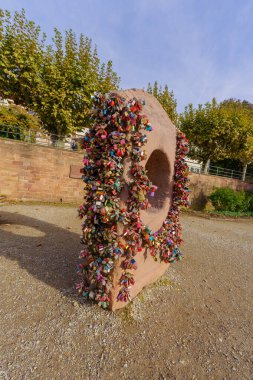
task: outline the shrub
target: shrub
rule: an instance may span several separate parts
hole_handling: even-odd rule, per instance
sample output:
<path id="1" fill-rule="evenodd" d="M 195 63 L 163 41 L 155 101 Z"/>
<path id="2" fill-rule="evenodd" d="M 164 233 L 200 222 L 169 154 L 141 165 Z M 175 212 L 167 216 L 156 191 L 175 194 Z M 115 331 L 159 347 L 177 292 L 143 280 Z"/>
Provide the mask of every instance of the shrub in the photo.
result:
<path id="1" fill-rule="evenodd" d="M 34 141 L 34 133 L 40 129 L 41 125 L 40 121 L 37 116 L 28 112 L 24 107 L 13 104 L 9 106 L 0 106 L 0 137 L 5 137 L 11 139 L 29 141 Z"/>
<path id="2" fill-rule="evenodd" d="M 248 193 L 247 196 L 246 200 L 247 202 L 247 210 L 249 211 L 253 211 L 253 193 Z"/>
<path id="3" fill-rule="evenodd" d="M 11 104 L 13 105 L 7 106 L 0 106 L 0 125 L 4 126 L 13 127 L 17 127 L 23 130 L 24 129 L 33 129 L 37 130 L 41 128 L 41 123 L 37 116 L 28 112 L 24 107 L 17 105 Z"/>
<path id="4" fill-rule="evenodd" d="M 245 211 L 249 210 L 249 199 L 247 194 L 243 191 L 235 191 L 229 188 L 217 188 L 209 197 L 213 205 L 217 211 Z M 252 199 L 250 198 L 250 202 L 252 202 Z"/>

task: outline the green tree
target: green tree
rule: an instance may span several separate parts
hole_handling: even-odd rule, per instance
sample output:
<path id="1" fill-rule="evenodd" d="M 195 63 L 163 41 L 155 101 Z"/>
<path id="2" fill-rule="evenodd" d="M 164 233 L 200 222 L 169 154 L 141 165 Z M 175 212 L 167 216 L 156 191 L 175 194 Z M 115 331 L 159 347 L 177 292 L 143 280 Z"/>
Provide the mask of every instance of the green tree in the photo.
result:
<path id="1" fill-rule="evenodd" d="M 92 49 L 92 40 L 81 35 L 77 41 L 75 33 L 71 30 L 66 31 L 64 36 L 56 28 L 52 44 L 46 44 L 46 36 L 41 34 L 40 28 L 26 18 L 25 11 L 15 12 L 13 18 L 9 12 L 0 10 L 0 91 L 4 97 L 10 97 L 17 103 L 33 109 L 39 116 L 45 129 L 52 133 L 59 135 L 65 135 L 81 129 L 89 123 L 88 115 L 91 104 L 91 95 L 96 91 L 107 92 L 118 88 L 119 78 L 113 69 L 112 61 L 101 63 L 96 48 Z"/>
<path id="2" fill-rule="evenodd" d="M 15 127 L 19 127 L 23 129 L 33 129 L 38 130 L 42 127 L 40 121 L 37 116 L 32 114 L 27 111 L 24 107 L 15 105 L 14 104 L 9 106 L 4 106 L 0 105 L 0 128 L 4 129 L 4 127 L 8 126 Z"/>
<path id="3" fill-rule="evenodd" d="M 37 91 L 40 78 L 38 74 L 40 71 L 41 63 L 43 59 L 43 50 L 45 39 L 44 35 L 40 39 L 40 28 L 33 22 L 26 19 L 24 9 L 20 13 L 14 12 L 13 20 L 9 12 L 0 10 L 0 26 L 1 30 L 0 37 L 0 90 L 3 96 L 10 97 L 18 104 L 27 105 L 32 105 L 33 98 Z"/>
<path id="4" fill-rule="evenodd" d="M 167 113 L 172 122 L 176 125 L 177 125 L 178 121 L 177 106 L 177 102 L 174 95 L 173 91 L 169 91 L 169 89 L 167 83 L 164 87 L 164 88 L 155 81 L 153 87 L 152 87 L 150 83 L 148 83 L 147 92 L 151 94 L 156 97 Z"/>
<path id="5" fill-rule="evenodd" d="M 166 84 L 163 91 L 161 93 L 160 98 L 159 100 L 165 110 L 173 123 L 176 125 L 177 125 L 178 121 L 177 106 L 177 102 L 174 95 L 173 91 L 169 91 L 168 86 L 167 84 Z"/>
<path id="6" fill-rule="evenodd" d="M 243 101 L 233 99 L 229 99 L 224 101 L 220 105 L 221 111 L 231 118 L 233 123 L 234 129 L 234 133 L 236 137 L 233 141 L 233 148 L 231 154 L 231 159 L 238 159 L 242 163 L 243 167 L 243 174 L 242 179 L 245 180 L 248 165 L 253 162 L 253 104 L 252 104 L 245 100 Z"/>
<path id="7" fill-rule="evenodd" d="M 0 137 L 5 137 L 18 140 L 22 139 L 23 140 L 28 139 L 30 142 L 35 136 L 36 131 L 41 131 L 41 125 L 40 121 L 36 116 L 30 113 L 23 107 L 12 104 L 13 105 L 6 106 L 0 105 Z"/>
<path id="8" fill-rule="evenodd" d="M 152 92 L 154 96 L 158 99 L 159 95 L 158 97 L 158 83 L 159 82 L 155 81 L 153 87 Z"/>
<path id="9" fill-rule="evenodd" d="M 149 81 L 147 88 L 147 92 L 151 94 L 153 93 L 152 87 L 150 82 Z"/>
<path id="10" fill-rule="evenodd" d="M 252 150 L 253 125 L 252 110 L 247 103 L 231 100 L 225 101 L 220 104 L 213 98 L 212 102 L 207 102 L 204 106 L 200 105 L 195 110 L 191 104 L 185 108 L 184 113 L 180 115 L 180 127 L 190 141 L 190 149 L 189 156 L 205 163 L 205 170 L 207 170 L 210 160 L 216 161 L 226 159 L 238 159 L 244 164 L 244 169 L 243 180 L 245 177 L 247 166 L 252 160 Z"/>
<path id="11" fill-rule="evenodd" d="M 204 106 L 199 105 L 197 109 L 194 109 L 192 104 L 186 107 L 184 112 L 180 117 L 180 128 L 186 135 L 190 142 L 190 149 L 189 156 L 194 159 L 205 162 L 205 169 L 206 171 L 210 160 L 219 160 L 228 157 L 228 138 L 230 126 L 228 121 L 222 117 L 221 113 L 219 110 L 219 106 L 215 98 L 211 102 L 207 102 Z"/>

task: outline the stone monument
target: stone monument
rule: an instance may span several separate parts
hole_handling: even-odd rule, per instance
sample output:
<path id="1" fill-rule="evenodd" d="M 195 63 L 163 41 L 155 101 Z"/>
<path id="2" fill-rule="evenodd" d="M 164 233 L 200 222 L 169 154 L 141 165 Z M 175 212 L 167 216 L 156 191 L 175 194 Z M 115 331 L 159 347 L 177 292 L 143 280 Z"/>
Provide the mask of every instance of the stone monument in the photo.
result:
<path id="1" fill-rule="evenodd" d="M 177 130 L 156 98 L 141 90 L 131 89 L 110 94 L 104 97 L 99 94 L 95 94 L 93 113 L 94 124 L 84 139 L 83 146 L 85 150 L 83 177 L 85 185 L 85 201 L 78 212 L 84 219 L 82 240 L 84 247 L 81 253 L 78 272 L 81 280 L 77 286 L 79 294 L 86 298 L 95 300 L 103 307 L 113 310 L 123 307 L 147 285 L 153 282 L 163 274 L 170 263 L 180 259 L 181 228 L 179 222 L 179 214 L 180 206 L 188 206 L 187 167 L 184 161 L 184 155 L 187 151 L 187 142 L 183 134 Z"/>

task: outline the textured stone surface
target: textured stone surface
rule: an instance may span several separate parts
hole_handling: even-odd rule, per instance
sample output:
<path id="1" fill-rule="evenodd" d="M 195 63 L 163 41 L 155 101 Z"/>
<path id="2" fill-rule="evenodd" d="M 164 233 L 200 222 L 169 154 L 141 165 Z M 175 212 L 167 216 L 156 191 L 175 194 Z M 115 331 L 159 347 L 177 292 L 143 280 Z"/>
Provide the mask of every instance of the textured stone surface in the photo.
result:
<path id="1" fill-rule="evenodd" d="M 69 151 L 35 145 L 27 143 L 4 139 L 0 139 L 0 195 L 4 195 L 9 199 L 14 200 L 56 202 L 72 202 L 81 203 L 83 196 L 83 184 L 81 180 L 70 178 L 70 168 L 73 166 L 81 168 L 83 153 L 76 153 Z M 75 172 L 77 178 L 78 171 L 77 169 Z"/>
<path id="2" fill-rule="evenodd" d="M 217 176 L 201 174 L 190 173 L 189 176 L 190 184 L 189 182 L 190 192 L 190 200 L 193 208 L 202 210 L 205 205 L 207 200 L 207 196 L 211 194 L 215 188 L 226 187 L 238 191 L 242 190 L 247 191 L 253 191 L 253 183 L 249 183 L 234 179 Z"/>
<path id="3" fill-rule="evenodd" d="M 144 224 L 154 231 L 158 230 L 161 226 L 166 217 L 171 204 L 173 185 L 174 168 L 176 144 L 176 130 L 166 113 L 156 98 L 142 90 L 128 90 L 117 92 L 127 100 L 134 98 L 146 101 L 142 113 L 148 117 L 149 121 L 153 128 L 153 132 L 147 132 L 147 144 L 142 148 L 146 151 L 147 157 L 141 164 L 148 170 L 148 176 L 158 188 L 154 198 L 150 198 L 151 208 L 141 212 L 141 218 Z M 131 288 L 131 296 L 134 297 L 141 291 L 143 287 L 153 282 L 163 274 L 168 266 L 165 262 L 156 261 L 151 257 L 148 251 L 143 250 L 135 258 L 137 265 L 137 270 L 129 271 L 134 273 L 135 283 Z M 117 296 L 121 287 L 119 280 L 123 271 L 121 267 L 122 258 L 117 264 L 113 272 L 113 287 L 111 293 L 111 309 L 114 310 L 126 306 L 126 302 L 117 301 Z M 125 164 L 124 176 L 127 182 L 131 178 L 129 170 L 131 163 L 129 159 Z M 128 191 L 126 187 L 121 198 L 124 205 L 128 197 Z M 123 230 L 120 225 L 119 231 Z"/>

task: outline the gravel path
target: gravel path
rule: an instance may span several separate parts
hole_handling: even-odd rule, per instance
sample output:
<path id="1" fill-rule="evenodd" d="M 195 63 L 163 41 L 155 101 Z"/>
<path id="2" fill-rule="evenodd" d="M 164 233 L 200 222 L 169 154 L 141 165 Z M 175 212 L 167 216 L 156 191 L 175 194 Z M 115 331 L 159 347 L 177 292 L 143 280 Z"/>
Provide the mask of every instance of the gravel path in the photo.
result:
<path id="1" fill-rule="evenodd" d="M 241 380 L 253 378 L 252 363 L 253 301 L 253 276 L 252 265 L 253 243 L 253 221 L 236 221 L 210 220 L 183 214 L 184 240 L 183 248 L 185 259 L 169 268 L 166 275 L 154 285 L 146 288 L 128 307 L 114 313 L 103 310 L 92 304 L 81 304 L 72 294 L 72 286 L 75 281 L 75 263 L 81 248 L 79 241 L 80 223 L 74 208 L 30 205 L 2 205 L 0 209 L 0 243 L 1 339 L 0 379 L 9 380 L 37 379 L 44 380 L 97 380 L 122 379 L 141 380 L 226 379 Z"/>

